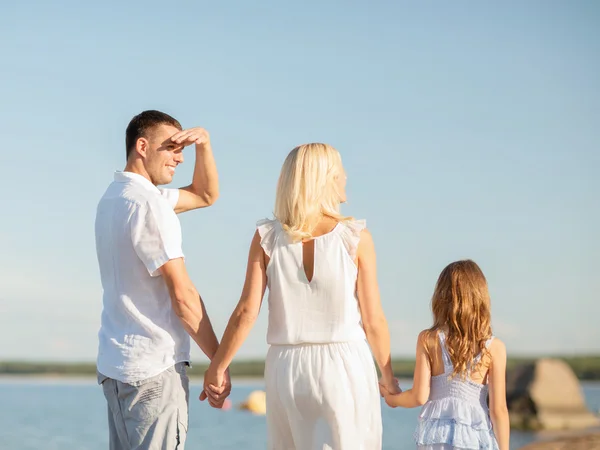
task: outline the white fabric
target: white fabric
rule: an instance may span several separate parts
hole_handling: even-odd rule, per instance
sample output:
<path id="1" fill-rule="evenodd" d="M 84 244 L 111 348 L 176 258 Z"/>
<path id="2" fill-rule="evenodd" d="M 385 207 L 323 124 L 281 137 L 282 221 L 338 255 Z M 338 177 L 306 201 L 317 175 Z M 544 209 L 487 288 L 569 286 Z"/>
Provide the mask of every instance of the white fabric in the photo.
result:
<path id="1" fill-rule="evenodd" d="M 381 410 L 376 371 L 368 345 L 363 341 L 357 342 L 287 346 L 270 346 L 266 361 L 265 374 L 267 405 L 268 450 L 382 450 L 382 427 Z"/>
<path id="2" fill-rule="evenodd" d="M 270 258 L 267 268 L 269 317 L 267 342 L 272 345 L 289 345 L 309 343 L 322 343 L 360 341 L 365 339 L 356 292 L 357 268 L 354 260 L 360 237 L 361 230 L 365 228 L 365 221 L 340 222 L 330 233 L 314 238 L 314 266 L 312 280 L 308 282 L 303 265 L 303 243 L 293 243 L 278 221 L 274 220 L 264 220 L 257 223 L 257 227 L 261 238 L 261 246 Z"/>
<path id="3" fill-rule="evenodd" d="M 126 383 L 133 383 L 150 378 L 179 362 L 190 361 L 190 339 L 173 311 L 167 287 L 158 270 L 165 263 L 172 259 L 183 257 L 181 227 L 174 209 L 178 199 L 178 189 L 159 189 L 143 176 L 129 172 L 115 172 L 114 182 L 110 184 L 98 205 L 95 225 L 97 254 L 103 290 L 103 309 L 99 334 L 98 371 L 105 376 Z"/>
<path id="4" fill-rule="evenodd" d="M 276 450 L 380 450 L 382 434 L 381 407 L 375 366 L 365 338 L 356 294 L 357 268 L 354 261 L 361 231 L 366 226 L 363 221 L 340 222 L 331 233 L 315 238 L 313 275 L 310 283 L 303 269 L 303 243 L 292 243 L 279 221 L 265 220 L 258 223 L 261 245 L 270 258 L 267 269 L 269 320 L 267 341 L 271 345 L 266 361 L 265 376 L 267 399 L 268 449 Z"/>

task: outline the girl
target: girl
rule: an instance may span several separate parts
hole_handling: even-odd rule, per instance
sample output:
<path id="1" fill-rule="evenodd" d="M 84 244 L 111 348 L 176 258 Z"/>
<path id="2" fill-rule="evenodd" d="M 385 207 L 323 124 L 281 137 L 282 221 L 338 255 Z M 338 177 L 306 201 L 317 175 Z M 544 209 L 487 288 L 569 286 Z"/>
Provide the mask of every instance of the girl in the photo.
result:
<path id="1" fill-rule="evenodd" d="M 250 247 L 246 281 L 237 307 L 231 317 L 218 350 L 205 374 L 204 390 L 218 396 L 214 389 L 222 384 L 226 370 L 257 318 L 265 290 L 269 288 L 269 311 L 267 341 L 270 345 L 266 360 L 265 377 L 267 404 L 268 448 L 272 450 L 380 450 L 382 435 L 381 409 L 376 371 L 367 341 L 382 373 L 381 384 L 387 391 L 398 392 L 391 368 L 390 341 L 387 323 L 381 306 L 377 282 L 374 244 L 364 222 L 340 215 L 340 203 L 344 202 L 346 178 L 339 153 L 327 144 L 307 144 L 295 148 L 285 160 L 278 182 L 274 215 L 276 219 L 260 221 Z"/>
<path id="2" fill-rule="evenodd" d="M 413 389 L 397 394 L 383 391 L 386 402 L 391 407 L 415 407 L 423 405 L 415 435 L 417 448 L 421 450 L 480 449 L 509 450 L 509 422 L 505 389 L 506 353 L 505 345 L 491 334 L 490 301 L 486 280 L 481 270 L 472 260 L 453 262 L 443 270 L 438 280 L 432 300 L 434 323 L 431 328 L 420 333 L 417 345 Z M 486 401 L 489 393 L 489 409 Z"/>

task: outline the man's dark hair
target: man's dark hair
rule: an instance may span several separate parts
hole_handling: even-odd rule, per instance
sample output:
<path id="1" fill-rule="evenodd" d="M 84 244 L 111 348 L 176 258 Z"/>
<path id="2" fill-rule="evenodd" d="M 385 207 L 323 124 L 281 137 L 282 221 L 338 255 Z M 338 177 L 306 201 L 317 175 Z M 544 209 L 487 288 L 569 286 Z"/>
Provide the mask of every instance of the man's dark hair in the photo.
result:
<path id="1" fill-rule="evenodd" d="M 146 110 L 132 118 L 126 130 L 126 158 L 128 159 L 139 138 L 148 138 L 148 133 L 155 127 L 162 124 L 172 125 L 180 130 L 182 130 L 181 124 L 173 117 L 165 113 L 155 110 Z"/>

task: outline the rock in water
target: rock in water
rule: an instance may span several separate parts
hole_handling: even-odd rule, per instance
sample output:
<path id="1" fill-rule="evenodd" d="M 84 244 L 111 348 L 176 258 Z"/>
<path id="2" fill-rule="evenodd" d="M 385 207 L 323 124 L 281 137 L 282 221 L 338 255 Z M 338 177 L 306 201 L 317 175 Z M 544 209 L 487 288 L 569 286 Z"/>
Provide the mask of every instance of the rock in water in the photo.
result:
<path id="1" fill-rule="evenodd" d="M 540 359 L 533 363 L 522 365 L 514 369 L 507 379 L 507 401 L 510 414 L 511 426 L 516 428 L 540 430 L 575 429 L 599 425 L 600 420 L 589 411 L 582 395 L 579 381 L 572 370 L 564 361 L 553 359 Z"/>

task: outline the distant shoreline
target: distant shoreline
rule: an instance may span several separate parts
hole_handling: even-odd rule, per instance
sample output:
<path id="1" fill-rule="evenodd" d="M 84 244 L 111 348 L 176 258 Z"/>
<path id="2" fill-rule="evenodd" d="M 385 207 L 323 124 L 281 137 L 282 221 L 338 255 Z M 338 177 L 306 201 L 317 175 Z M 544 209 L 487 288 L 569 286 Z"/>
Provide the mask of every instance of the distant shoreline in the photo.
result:
<path id="1" fill-rule="evenodd" d="M 96 375 L 88 374 L 53 374 L 49 373 L 39 374 L 4 374 L 0 373 L 0 384 L 4 383 L 27 384 L 32 382 L 49 383 L 57 382 L 61 384 L 66 383 L 96 384 L 97 380 Z M 264 376 L 232 376 L 232 381 L 237 385 L 254 385 L 264 383 Z M 581 386 L 596 386 L 600 385 L 600 380 L 580 380 Z M 193 375 L 189 377 L 191 384 L 201 384 L 203 380 L 202 376 Z M 412 383 L 412 377 L 399 377 L 400 384 L 408 384 Z"/>
<path id="2" fill-rule="evenodd" d="M 22 361 L 0 361 L 0 377 L 13 376 L 81 377 L 95 377 L 96 371 L 96 363 L 88 362 L 44 362 Z M 582 381 L 600 381 L 600 355 L 588 356 L 556 357 L 567 363 L 573 370 L 576 376 Z M 233 362 L 229 369 L 232 377 L 241 378 L 262 379 L 264 372 L 264 360 L 241 360 Z M 400 378 L 413 378 L 414 360 L 408 359 L 394 359 L 392 363 L 395 375 Z M 187 373 L 192 377 L 202 377 L 208 366 L 207 362 L 196 363 L 192 361 L 192 366 Z M 508 358 L 507 367 L 509 371 L 520 364 L 529 363 L 538 358 Z"/>
<path id="3" fill-rule="evenodd" d="M 33 382 L 43 384 L 97 384 L 97 379 L 95 375 L 89 374 L 80 375 L 60 374 L 48 374 L 0 374 L 0 384 L 29 384 Z M 232 381 L 236 386 L 245 385 L 254 385 L 264 383 L 264 377 L 232 377 Z M 202 385 L 203 378 L 198 376 L 189 376 L 192 385 Z"/>

